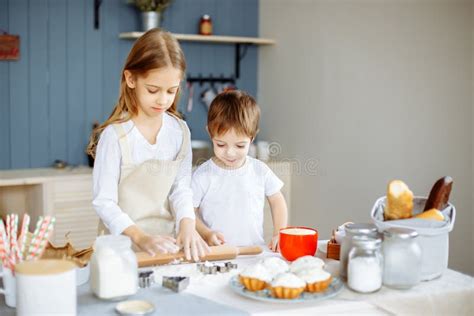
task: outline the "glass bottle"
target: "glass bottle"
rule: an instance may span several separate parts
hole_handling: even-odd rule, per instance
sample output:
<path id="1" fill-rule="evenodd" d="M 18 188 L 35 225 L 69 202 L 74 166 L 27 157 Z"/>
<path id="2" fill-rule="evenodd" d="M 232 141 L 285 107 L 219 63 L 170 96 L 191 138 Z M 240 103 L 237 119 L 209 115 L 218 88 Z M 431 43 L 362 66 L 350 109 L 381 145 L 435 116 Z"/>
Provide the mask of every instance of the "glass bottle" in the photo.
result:
<path id="1" fill-rule="evenodd" d="M 374 224 L 364 223 L 353 223 L 345 225 L 345 235 L 343 238 L 340 251 L 340 276 L 346 279 L 347 275 L 347 260 L 349 252 L 352 247 L 352 239 L 356 236 L 364 236 L 372 238 L 378 238 L 378 233 L 377 228 Z"/>
<path id="2" fill-rule="evenodd" d="M 199 34 L 204 35 L 212 35 L 212 21 L 210 16 L 206 14 L 201 17 L 200 22 L 199 30 Z"/>
<path id="3" fill-rule="evenodd" d="M 97 238 L 94 244 L 94 252 L 91 259 L 91 275 L 90 284 L 92 292 L 98 297 L 102 299 L 119 299 L 133 295 L 138 291 L 138 266 L 136 256 L 131 247 L 131 241 L 129 237 L 122 235 L 117 236 L 111 235 L 104 235 Z"/>
<path id="4" fill-rule="evenodd" d="M 386 286 L 399 289 L 408 289 L 419 283 L 421 279 L 422 254 L 422 250 L 418 242 L 418 233 L 414 230 L 406 228 L 394 228 L 387 229 L 384 233 L 383 251 L 384 259 L 383 282 Z"/>
<path id="5" fill-rule="evenodd" d="M 348 257 L 348 267 L 347 276 L 349 288 L 360 293 L 371 293 L 377 291 L 381 288 L 382 284 L 383 259 L 381 251 L 381 239 L 368 238 L 364 236 L 355 236 L 352 241 L 353 247 L 350 251 Z"/>

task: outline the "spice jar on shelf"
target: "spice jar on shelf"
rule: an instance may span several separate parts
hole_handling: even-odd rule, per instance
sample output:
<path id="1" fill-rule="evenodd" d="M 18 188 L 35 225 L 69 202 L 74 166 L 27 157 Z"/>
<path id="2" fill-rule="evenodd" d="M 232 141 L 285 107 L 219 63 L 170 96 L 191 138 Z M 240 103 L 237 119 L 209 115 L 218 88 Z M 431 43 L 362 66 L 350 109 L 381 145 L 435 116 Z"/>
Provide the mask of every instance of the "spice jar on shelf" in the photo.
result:
<path id="1" fill-rule="evenodd" d="M 393 227 L 384 231 L 383 252 L 384 259 L 383 282 L 386 286 L 399 289 L 407 289 L 419 283 L 421 279 L 421 270 L 422 250 L 418 242 L 418 233 L 414 230 L 406 228 L 397 228 Z"/>
<path id="2" fill-rule="evenodd" d="M 133 295 L 138 291 L 138 266 L 136 256 L 131 248 L 131 239 L 123 235 L 116 236 L 112 235 L 97 236 L 97 238 L 94 244 L 94 252 L 91 259 L 91 269 L 90 284 L 92 292 L 98 297 L 102 299 L 118 299 Z"/>
<path id="3" fill-rule="evenodd" d="M 202 35 L 212 35 L 213 30 L 212 29 L 212 21 L 210 16 L 206 14 L 201 17 L 199 25 L 199 34 Z"/>
<path id="4" fill-rule="evenodd" d="M 382 285 L 382 279 L 383 259 L 381 251 L 381 238 L 369 238 L 362 236 L 355 236 L 352 241 L 353 247 L 349 253 L 348 260 L 348 272 L 347 270 L 348 284 L 349 288 L 360 293 L 371 293 L 380 289 Z"/>

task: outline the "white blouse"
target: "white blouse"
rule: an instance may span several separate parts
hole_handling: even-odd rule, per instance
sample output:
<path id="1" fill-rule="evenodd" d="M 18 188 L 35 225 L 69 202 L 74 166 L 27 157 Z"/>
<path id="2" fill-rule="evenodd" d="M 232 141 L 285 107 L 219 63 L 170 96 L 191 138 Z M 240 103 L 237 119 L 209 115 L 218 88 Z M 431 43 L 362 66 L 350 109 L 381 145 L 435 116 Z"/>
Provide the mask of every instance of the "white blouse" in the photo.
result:
<path id="1" fill-rule="evenodd" d="M 93 205 L 97 213 L 112 234 L 119 235 L 128 227 L 134 224 L 133 220 L 118 206 L 118 185 L 120 177 L 122 159 L 118 136 L 113 126 L 109 125 L 101 134 L 97 147 L 93 173 Z M 138 164 L 150 159 L 169 160 L 174 160 L 179 152 L 183 141 L 183 132 L 177 119 L 164 112 L 162 126 L 157 135 L 155 145 L 150 144 L 134 124 L 132 120 L 121 123 L 126 131 L 132 154 L 133 163 Z M 170 192 L 169 199 L 172 207 L 175 211 L 176 231 L 179 231 L 179 221 L 185 217 L 195 219 L 192 201 L 192 191 L 190 185 L 191 181 L 192 159 L 191 143 L 189 140 L 189 147 L 179 169 L 175 180 Z"/>

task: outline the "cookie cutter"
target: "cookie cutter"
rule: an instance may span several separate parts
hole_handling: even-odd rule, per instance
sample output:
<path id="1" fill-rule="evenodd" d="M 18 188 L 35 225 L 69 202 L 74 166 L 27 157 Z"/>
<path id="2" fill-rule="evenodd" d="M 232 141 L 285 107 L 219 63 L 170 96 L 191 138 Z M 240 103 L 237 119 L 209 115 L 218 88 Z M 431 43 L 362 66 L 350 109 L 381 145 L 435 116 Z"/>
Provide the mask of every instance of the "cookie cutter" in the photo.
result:
<path id="1" fill-rule="evenodd" d="M 142 271 L 144 272 L 139 272 L 138 281 L 139 279 L 139 287 L 142 288 L 147 288 L 151 286 L 154 282 L 153 273 L 153 271 Z"/>
<path id="2" fill-rule="evenodd" d="M 180 292 L 187 288 L 190 282 L 190 278 L 188 277 L 174 276 L 163 276 L 162 279 L 162 286 L 170 289 L 175 292 Z"/>
<path id="3" fill-rule="evenodd" d="M 224 264 L 220 264 L 212 263 L 214 264 L 204 263 L 198 263 L 197 266 L 198 271 L 202 272 L 204 274 L 212 274 L 223 273 L 231 271 L 233 269 L 237 269 L 237 264 L 230 262 L 225 262 Z"/>
<path id="4" fill-rule="evenodd" d="M 197 266 L 198 271 L 202 272 L 204 274 L 217 274 L 218 270 L 216 265 L 213 264 L 211 265 L 204 263 L 198 263 Z"/>

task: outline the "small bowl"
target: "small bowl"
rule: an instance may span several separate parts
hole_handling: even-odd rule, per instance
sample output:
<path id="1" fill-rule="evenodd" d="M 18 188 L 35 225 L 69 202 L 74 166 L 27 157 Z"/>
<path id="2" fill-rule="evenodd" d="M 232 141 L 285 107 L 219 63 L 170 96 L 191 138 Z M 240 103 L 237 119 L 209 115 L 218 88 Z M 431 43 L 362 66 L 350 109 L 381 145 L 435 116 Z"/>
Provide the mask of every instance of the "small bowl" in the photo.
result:
<path id="1" fill-rule="evenodd" d="M 318 240 L 318 231 L 312 228 L 306 227 L 293 226 L 280 229 L 280 237 L 279 241 L 280 247 L 280 251 L 282 255 L 285 259 L 289 261 L 293 261 L 300 257 L 308 255 L 314 256 L 317 250 Z"/>
<path id="2" fill-rule="evenodd" d="M 76 268 L 76 286 L 80 286 L 88 282 L 90 275 L 90 268 L 89 264 L 82 268 Z"/>
<path id="3" fill-rule="evenodd" d="M 147 301 L 143 300 L 126 300 L 128 301 L 123 301 L 117 304 L 115 308 L 116 312 L 121 315 L 133 316 L 140 315 L 146 315 L 151 313 L 154 312 L 155 308 L 153 304 Z"/>

